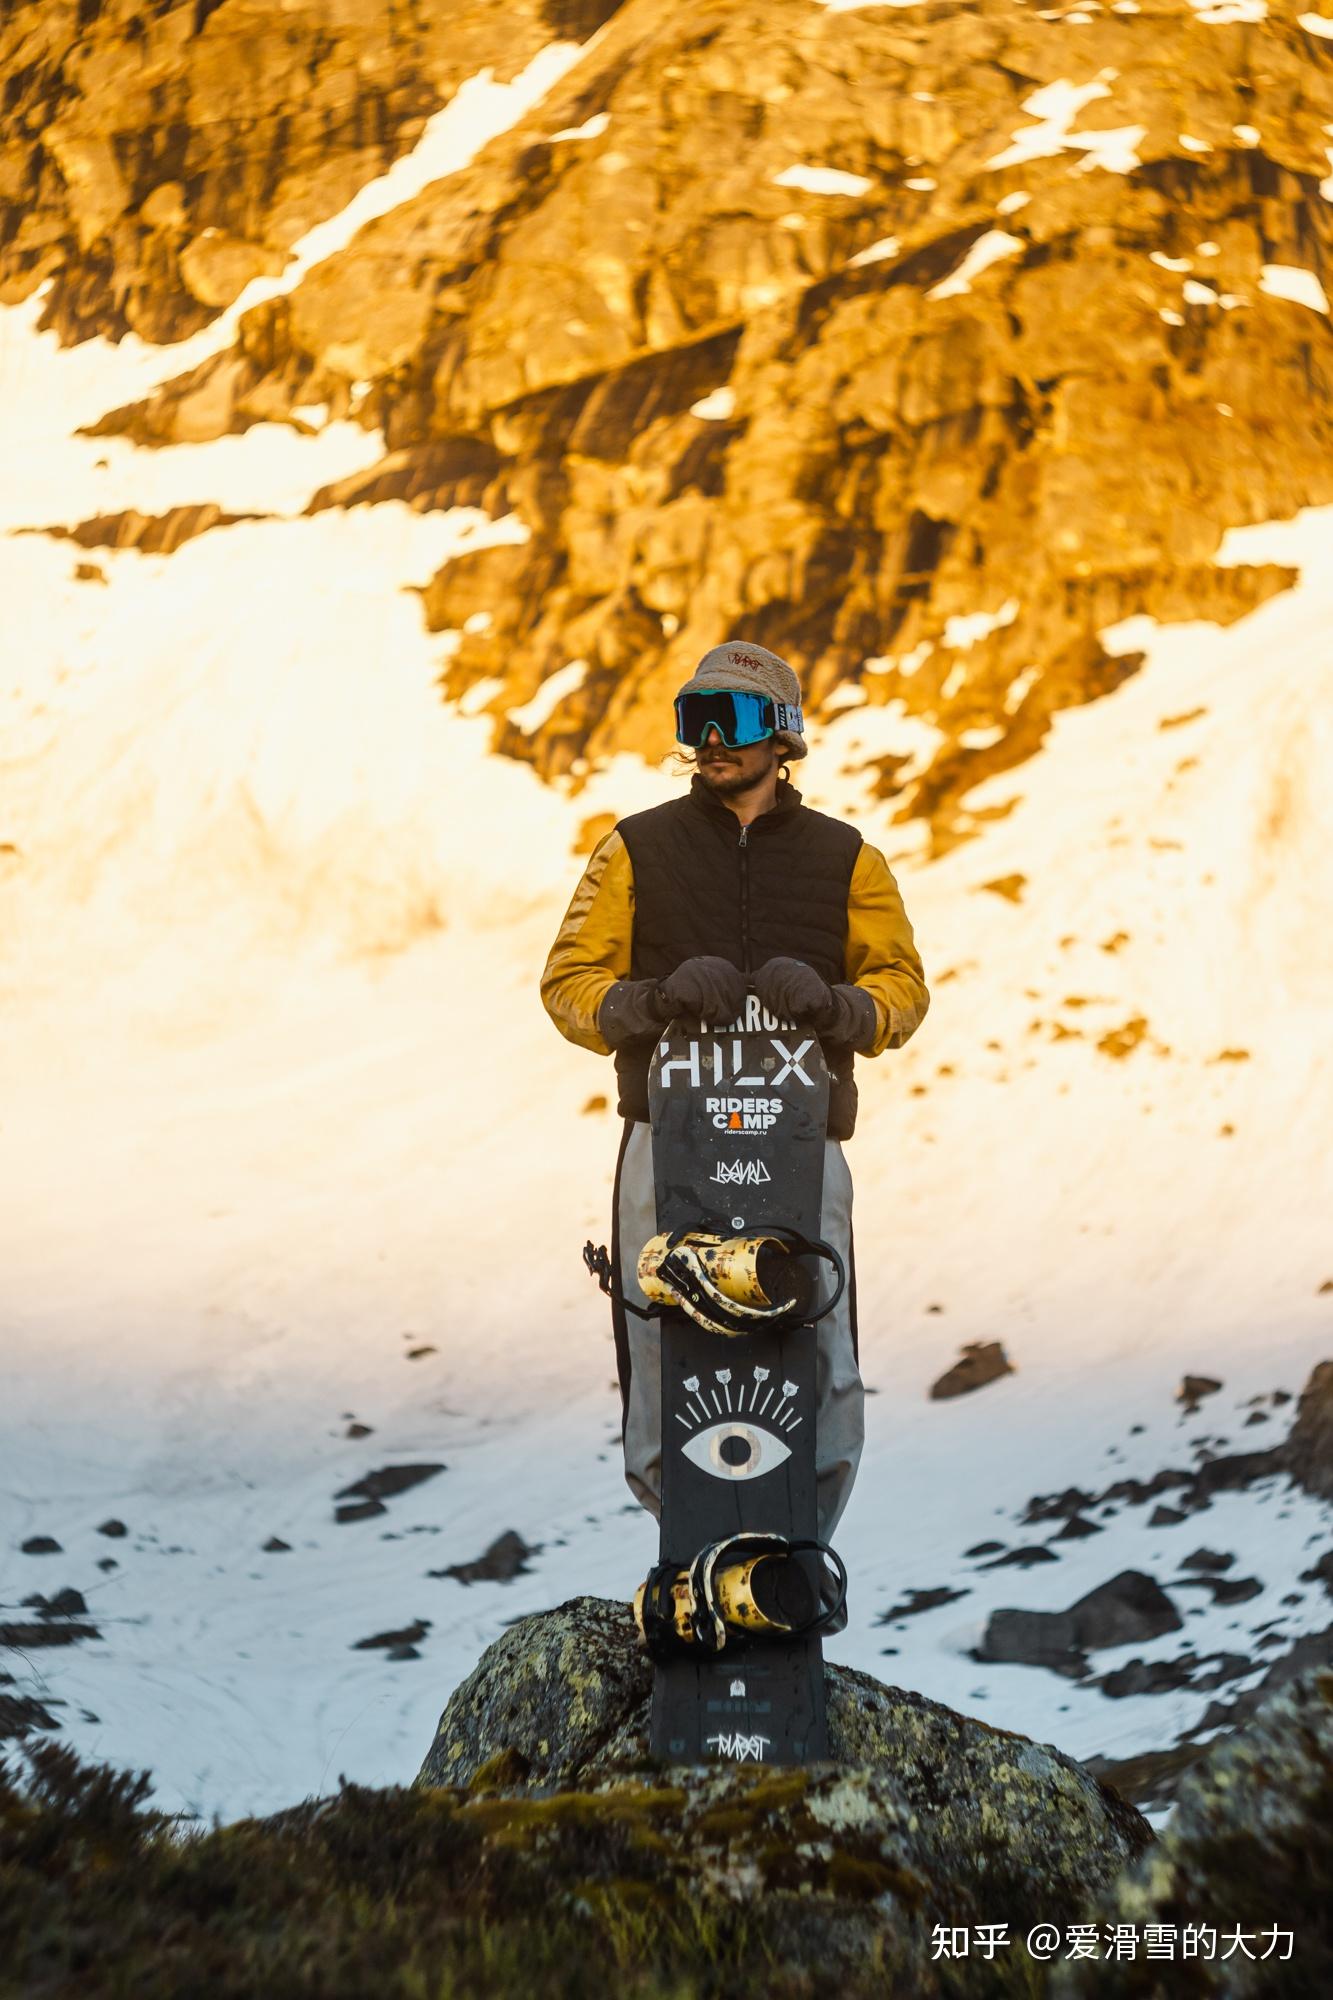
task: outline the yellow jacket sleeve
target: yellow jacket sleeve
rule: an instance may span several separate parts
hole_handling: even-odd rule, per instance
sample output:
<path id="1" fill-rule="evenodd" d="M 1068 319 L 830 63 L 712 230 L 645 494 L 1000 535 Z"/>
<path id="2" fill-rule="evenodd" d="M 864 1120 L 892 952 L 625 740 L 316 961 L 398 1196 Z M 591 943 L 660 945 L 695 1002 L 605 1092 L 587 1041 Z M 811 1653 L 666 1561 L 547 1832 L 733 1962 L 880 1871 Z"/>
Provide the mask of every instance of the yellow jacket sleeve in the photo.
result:
<path id="1" fill-rule="evenodd" d="M 597 1014 L 611 985 L 629 975 L 634 907 L 633 876 L 630 855 L 618 831 L 613 830 L 596 846 L 574 894 L 547 959 L 541 982 L 542 1004 L 563 1035 L 572 1042 L 602 1055 L 612 1052 L 597 1028 Z"/>
<path id="2" fill-rule="evenodd" d="M 906 1043 L 924 1018 L 930 1003 L 923 970 L 897 883 L 882 854 L 869 844 L 861 845 L 849 888 L 845 965 L 848 980 L 869 993 L 875 1002 L 879 1029 L 873 1045 L 862 1052 L 873 1056 Z"/>

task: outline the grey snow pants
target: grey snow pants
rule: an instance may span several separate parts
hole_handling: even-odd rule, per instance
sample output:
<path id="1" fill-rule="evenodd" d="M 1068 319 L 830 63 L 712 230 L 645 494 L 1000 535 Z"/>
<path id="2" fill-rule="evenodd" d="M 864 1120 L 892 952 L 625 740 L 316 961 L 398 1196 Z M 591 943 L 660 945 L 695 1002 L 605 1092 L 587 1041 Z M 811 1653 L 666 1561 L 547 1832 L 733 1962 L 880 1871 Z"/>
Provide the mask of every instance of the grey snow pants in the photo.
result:
<path id="1" fill-rule="evenodd" d="M 816 1393 L 816 1497 L 819 1540 L 830 1541 L 850 1497 L 864 1443 L 864 1391 L 858 1365 L 854 1332 L 855 1292 L 852 1252 L 852 1181 L 839 1141 L 826 1140 L 820 1234 L 838 1250 L 848 1270 L 848 1285 L 836 1309 L 817 1324 Z M 659 1342 L 656 1322 L 624 1314 L 617 1341 L 628 1343 L 629 1379 L 623 1444 L 626 1481 L 639 1503 L 660 1519 L 662 1427 Z M 624 1296 L 638 1306 L 648 1304 L 636 1278 L 638 1252 L 657 1229 L 650 1124 L 634 1120 L 626 1136 L 619 1163 L 616 1235 Z M 830 1295 L 834 1280 L 828 1266 L 823 1266 L 821 1302 Z"/>

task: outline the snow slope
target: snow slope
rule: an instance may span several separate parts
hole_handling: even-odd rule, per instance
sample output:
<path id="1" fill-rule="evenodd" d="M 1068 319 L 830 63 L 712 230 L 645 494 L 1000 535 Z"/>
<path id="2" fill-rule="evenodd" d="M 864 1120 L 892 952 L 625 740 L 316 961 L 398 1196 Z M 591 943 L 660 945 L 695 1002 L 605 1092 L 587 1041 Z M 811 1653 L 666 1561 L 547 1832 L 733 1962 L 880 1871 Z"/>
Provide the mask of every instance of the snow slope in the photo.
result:
<path id="1" fill-rule="evenodd" d="M 415 591 L 450 550 L 522 528 L 389 506 L 300 517 L 313 491 L 378 456 L 380 441 L 346 425 L 307 438 L 278 427 L 153 455 L 75 428 L 190 359 L 98 344 L 59 354 L 27 306 L 0 316 L 0 599 L 8 613 L 0 688 L 0 1359 L 0 1605 L 70 1584 L 83 1591 L 102 1638 L 7 1661 L 83 1752 L 152 1769 L 167 1808 L 226 1816 L 278 1807 L 335 1782 L 409 1779 L 446 1695 L 506 1621 L 580 1590 L 628 1597 L 654 1553 L 655 1533 L 620 1483 L 609 1327 L 577 1253 L 605 1228 L 615 1136 L 605 1065 L 560 1041 L 539 1009 L 535 976 L 578 872 L 582 822 L 666 797 L 680 780 L 623 758 L 572 797 L 487 754 L 485 725 L 442 707 L 434 686 L 448 643 L 423 632 Z M 1146 1508 L 1116 1508 L 1039 1570 L 979 1572 L 967 1546 L 1047 1538 L 1015 1523 L 1032 1494 L 1190 1463 L 1201 1439 L 1275 1443 L 1283 1415 L 1240 1435 L 1248 1398 L 1298 1388 L 1333 1344 L 1329 1058 L 1333 688 L 1333 509 L 1230 536 L 1222 559 L 1295 563 L 1301 584 L 1230 629 L 1132 622 L 1113 641 L 1148 658 L 1111 697 L 1060 717 L 1038 759 L 979 788 L 973 804 L 1015 804 L 976 841 L 927 866 L 913 829 L 891 827 L 862 767 L 907 738 L 892 709 L 847 705 L 814 734 L 805 795 L 850 816 L 894 858 L 935 998 L 912 1045 L 864 1070 L 862 1125 L 852 1145 L 870 1445 L 841 1541 L 855 1583 L 851 1624 L 832 1654 L 1084 1755 L 1149 1749 L 1197 1723 L 1211 1697 L 1193 1690 L 1121 1700 L 1026 1667 L 980 1666 L 969 1654 L 994 1606 L 1060 1607 L 1125 1566 L 1170 1579 L 1198 1540 L 1231 1552 L 1263 1590 L 1131 1655 L 1244 1650 L 1273 1618 L 1288 1637 L 1328 1622 L 1317 1598 L 1281 1602 L 1330 1533 L 1328 1512 L 1276 1485 L 1218 1499 L 1205 1520 L 1150 1530 Z M 168 557 L 96 551 L 103 582 L 74 579 L 85 550 L 20 529 L 208 498 L 268 517 L 207 533 Z M 965 1340 L 1002 1339 L 1017 1372 L 970 1398 L 933 1404 L 926 1391 Z M 446 1465 L 375 1518 L 335 1524 L 335 1495 L 377 1467 Z M 435 1577 L 512 1526 L 541 1552 L 507 1585 Z M 968 1594 L 888 1630 L 876 1619 L 908 1589 L 947 1584 Z M 1172 1401 L 1184 1371 L 1225 1381 L 1191 1420 Z M 416 1660 L 354 1645 L 427 1619 Z M 55 1536 L 60 1554 L 21 1554 L 32 1535 Z"/>

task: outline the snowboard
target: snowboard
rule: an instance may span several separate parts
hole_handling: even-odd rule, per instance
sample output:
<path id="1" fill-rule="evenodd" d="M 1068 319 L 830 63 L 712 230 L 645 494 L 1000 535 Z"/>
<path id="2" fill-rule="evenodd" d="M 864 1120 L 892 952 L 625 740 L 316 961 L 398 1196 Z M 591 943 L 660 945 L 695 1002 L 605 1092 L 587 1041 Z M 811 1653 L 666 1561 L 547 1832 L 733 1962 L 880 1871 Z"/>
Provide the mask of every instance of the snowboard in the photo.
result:
<path id="1" fill-rule="evenodd" d="M 649 1093 L 658 1230 L 706 1226 L 730 1237 L 782 1226 L 819 1238 L 829 1079 L 817 1036 L 774 1020 L 751 994 L 741 1020 L 724 1030 L 677 1019 L 665 1029 L 650 1066 Z M 775 1532 L 791 1539 L 816 1536 L 816 1332 L 810 1325 L 727 1336 L 701 1326 L 681 1310 L 661 1313 L 662 1503 L 659 1558 L 686 1568 L 706 1545 L 740 1532 Z M 827 1755 L 822 1650 L 818 1637 L 733 1634 L 721 1652 L 656 1661 L 649 1742 L 655 1755 L 681 1762 L 807 1763 Z M 813 1589 L 819 1588 L 817 1558 L 802 1556 Z"/>

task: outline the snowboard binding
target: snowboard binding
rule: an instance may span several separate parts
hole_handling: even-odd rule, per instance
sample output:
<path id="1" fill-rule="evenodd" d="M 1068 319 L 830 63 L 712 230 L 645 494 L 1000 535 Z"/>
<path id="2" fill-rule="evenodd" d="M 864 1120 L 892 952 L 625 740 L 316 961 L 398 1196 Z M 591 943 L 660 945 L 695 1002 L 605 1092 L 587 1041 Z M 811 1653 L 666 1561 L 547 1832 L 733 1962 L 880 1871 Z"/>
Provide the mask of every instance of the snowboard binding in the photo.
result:
<path id="1" fill-rule="evenodd" d="M 724 1652 L 729 1645 L 748 1640 L 810 1638 L 841 1629 L 845 1622 L 847 1572 L 833 1548 L 812 1539 L 791 1539 L 775 1533 L 749 1532 L 729 1536 L 704 1547 L 686 1569 L 669 1560 L 656 1564 L 635 1596 L 634 1612 L 642 1643 L 654 1661 Z M 817 1577 L 807 1559 L 813 1555 L 825 1567 Z"/>
<path id="2" fill-rule="evenodd" d="M 847 1284 L 843 1261 L 833 1245 L 778 1226 L 746 1236 L 723 1236 L 707 1218 L 696 1227 L 658 1233 L 645 1244 L 637 1259 L 637 1281 L 651 1304 L 646 1311 L 619 1293 L 608 1252 L 588 1242 L 583 1260 L 604 1291 L 640 1318 L 655 1317 L 664 1310 L 679 1309 L 708 1331 L 727 1336 L 816 1324 L 836 1307 Z M 812 1310 L 818 1282 L 808 1260 L 828 1262 L 836 1278 L 832 1295 L 818 1310 Z"/>

